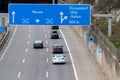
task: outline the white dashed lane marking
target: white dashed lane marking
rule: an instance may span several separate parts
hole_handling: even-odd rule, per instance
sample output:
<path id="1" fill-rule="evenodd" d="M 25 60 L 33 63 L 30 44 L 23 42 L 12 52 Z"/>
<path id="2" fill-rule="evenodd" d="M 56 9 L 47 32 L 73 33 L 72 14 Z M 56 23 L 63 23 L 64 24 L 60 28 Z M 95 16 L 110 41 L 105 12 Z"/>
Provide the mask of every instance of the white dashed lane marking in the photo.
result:
<path id="1" fill-rule="evenodd" d="M 49 36 L 45 35 L 45 39 L 46 38 Z"/>
<path id="2" fill-rule="evenodd" d="M 44 31 L 45 32 L 46 32 L 45 28 Z"/>
<path id="3" fill-rule="evenodd" d="M 26 52 L 28 52 L 28 49 L 26 49 Z"/>
<path id="4" fill-rule="evenodd" d="M 25 57 L 22 62 L 23 63 L 25 63 L 25 59 L 26 61 Z"/>
<path id="5" fill-rule="evenodd" d="M 48 41 L 44 41 L 46 42 L 47 45 L 48 43 Z"/>
<path id="6" fill-rule="evenodd" d="M 29 44 L 30 44 L 30 41 L 26 42 Z"/>
<path id="7" fill-rule="evenodd" d="M 17 78 L 19 79 L 21 75 L 21 72 L 19 72 Z"/>
<path id="8" fill-rule="evenodd" d="M 48 78 L 48 71 L 46 71 L 46 78 Z"/>
<path id="9" fill-rule="evenodd" d="M 31 36 L 32 35 L 28 35 L 29 39 Z"/>
<path id="10" fill-rule="evenodd" d="M 46 62 L 48 62 L 48 58 L 47 57 Z"/>

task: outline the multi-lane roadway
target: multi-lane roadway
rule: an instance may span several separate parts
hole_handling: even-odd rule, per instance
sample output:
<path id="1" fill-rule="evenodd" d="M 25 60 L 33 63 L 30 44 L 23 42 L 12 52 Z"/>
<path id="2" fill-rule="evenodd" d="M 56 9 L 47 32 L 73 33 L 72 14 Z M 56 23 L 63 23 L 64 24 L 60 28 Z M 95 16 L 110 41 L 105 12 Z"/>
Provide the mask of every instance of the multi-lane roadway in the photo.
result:
<path id="1" fill-rule="evenodd" d="M 105 74 L 104 75 L 100 67 L 98 67 L 90 57 L 90 56 L 87 55 L 90 54 L 87 49 L 82 40 L 82 39 L 79 38 L 71 28 L 67 27 L 60 27 L 59 33 L 60 39 L 51 39 L 50 34 L 52 30 L 51 27 L 39 26 L 41 27 L 35 26 L 17 26 L 15 27 L 11 27 L 11 33 L 10 37 L 3 50 L 3 54 L 0 58 L 0 80 L 109 80 Z M 65 47 L 63 47 L 64 53 L 63 53 L 66 57 L 66 63 L 64 64 L 58 64 L 56 65 L 52 64 L 52 45 L 57 43 L 60 44 L 61 44 Z M 34 49 L 33 46 L 33 42 L 36 40 L 42 40 L 44 43 L 44 48 L 42 49 Z"/>
<path id="2" fill-rule="evenodd" d="M 60 39 L 50 39 L 51 28 L 50 27 L 46 27 L 42 26 L 41 27 L 29 26 L 18 26 L 17 28 L 16 26 L 13 34 L 5 50 L 4 51 L 3 55 L 0 60 L 0 80 L 76 80 L 73 67 L 72 64 L 68 49 L 66 46 L 66 44 L 64 41 L 63 36 L 62 36 L 60 31 L 58 31 L 60 36 Z M 65 47 L 63 47 L 66 60 L 66 64 L 61 64 L 56 65 L 52 64 L 52 45 L 56 43 L 58 43 L 63 45 Z M 33 46 L 33 41 L 38 40 L 40 40 L 44 41 L 44 48 L 42 49 L 34 49 Z"/>

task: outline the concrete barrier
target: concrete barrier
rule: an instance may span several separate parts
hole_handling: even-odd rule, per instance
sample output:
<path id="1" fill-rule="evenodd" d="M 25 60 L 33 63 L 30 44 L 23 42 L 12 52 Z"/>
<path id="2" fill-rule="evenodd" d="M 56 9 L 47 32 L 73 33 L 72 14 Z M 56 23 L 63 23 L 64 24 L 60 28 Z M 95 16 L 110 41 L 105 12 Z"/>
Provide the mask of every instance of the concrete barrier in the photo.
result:
<path id="1" fill-rule="evenodd" d="M 9 26 L 5 27 L 7 28 L 5 33 L 3 33 L 3 35 L 0 41 L 0 51 L 1 51 L 5 44 L 9 36 Z"/>
<path id="2" fill-rule="evenodd" d="M 105 46 L 105 42 L 102 40 L 103 38 L 99 36 L 97 36 L 101 33 L 97 31 L 97 33 L 94 31 L 88 30 L 91 28 L 79 27 L 72 27 L 70 28 L 74 30 L 73 31 L 78 35 L 76 36 L 81 37 L 81 38 L 85 43 L 87 47 L 88 45 L 89 50 L 91 51 L 91 55 L 99 65 L 97 65 L 101 67 L 103 72 L 109 77 L 109 80 L 120 80 L 120 64 L 119 62 L 113 54 L 109 47 L 106 45 Z M 89 33 L 92 33 L 95 37 L 95 42 L 92 44 L 88 44 L 87 40 L 85 39 L 88 37 Z M 102 52 L 100 53 L 98 53 L 97 49 L 99 48 L 97 47 L 102 47 Z M 87 31 L 88 31 L 88 34 L 84 33 Z"/>
<path id="3" fill-rule="evenodd" d="M 3 23 L 6 27 L 6 31 L 3 33 L 1 33 L 0 44 L 0 52 L 2 50 L 9 36 L 10 28 L 8 24 L 8 17 L 6 16 L 2 17 L 5 19 L 3 19 L 4 21 L 3 22 L 5 23 Z M 6 15 L 7 15 L 7 14 L 6 13 Z"/>

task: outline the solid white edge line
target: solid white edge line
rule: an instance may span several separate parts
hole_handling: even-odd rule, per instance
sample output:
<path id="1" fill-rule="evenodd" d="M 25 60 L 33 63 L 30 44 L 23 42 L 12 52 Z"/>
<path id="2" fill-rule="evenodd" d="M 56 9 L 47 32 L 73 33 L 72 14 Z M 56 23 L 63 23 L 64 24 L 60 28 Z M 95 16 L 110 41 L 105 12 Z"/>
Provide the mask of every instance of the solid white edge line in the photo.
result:
<path id="1" fill-rule="evenodd" d="M 28 52 L 28 49 L 26 49 L 26 52 Z"/>
<path id="2" fill-rule="evenodd" d="M 2 55 L 0 59 L 1 62 L 6 53 L 9 47 L 10 46 L 13 39 L 15 35 L 17 28 L 17 27 L 16 25 L 12 36 L 9 42 L 8 43 L 8 44 L 5 49 L 5 50 Z"/>
<path id="3" fill-rule="evenodd" d="M 17 78 L 19 79 L 21 75 L 21 72 L 19 72 Z"/>
<path id="4" fill-rule="evenodd" d="M 22 62 L 23 63 L 25 63 L 25 59 L 26 61 L 25 57 Z"/>
<path id="5" fill-rule="evenodd" d="M 48 78 L 48 71 L 46 71 L 46 78 Z"/>
<path id="6" fill-rule="evenodd" d="M 63 33 L 60 28 L 60 31 L 62 35 L 64 40 L 69 53 L 71 60 L 74 72 L 76 80 L 79 80 L 77 74 L 74 62 L 72 56 L 70 49 L 67 42 Z"/>

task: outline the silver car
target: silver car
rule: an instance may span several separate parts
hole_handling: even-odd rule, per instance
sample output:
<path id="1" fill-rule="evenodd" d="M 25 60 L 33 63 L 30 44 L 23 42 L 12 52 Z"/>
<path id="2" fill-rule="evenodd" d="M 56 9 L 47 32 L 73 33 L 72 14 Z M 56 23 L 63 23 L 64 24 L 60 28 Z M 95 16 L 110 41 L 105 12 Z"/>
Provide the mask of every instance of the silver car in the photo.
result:
<path id="1" fill-rule="evenodd" d="M 54 54 L 52 58 L 52 63 L 54 64 L 58 63 L 62 63 L 65 64 L 65 56 L 62 54 Z"/>

